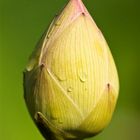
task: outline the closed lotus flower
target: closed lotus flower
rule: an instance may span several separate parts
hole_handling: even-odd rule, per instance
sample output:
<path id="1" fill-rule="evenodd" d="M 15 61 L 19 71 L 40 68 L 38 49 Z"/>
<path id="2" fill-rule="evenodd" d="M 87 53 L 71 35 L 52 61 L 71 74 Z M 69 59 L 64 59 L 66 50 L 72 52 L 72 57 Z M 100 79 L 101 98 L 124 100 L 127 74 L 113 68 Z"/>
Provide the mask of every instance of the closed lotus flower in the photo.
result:
<path id="1" fill-rule="evenodd" d="M 101 32 L 88 12 L 81 0 L 69 0 L 63 11 L 54 19 L 47 33 L 45 33 L 37 47 L 30 58 L 29 62 L 24 73 L 24 84 L 25 100 L 29 111 L 34 121 L 43 135 L 48 140 L 70 140 L 75 139 L 79 140 L 96 135 L 106 127 L 110 121 L 116 104 L 119 89 L 118 78 L 116 67 L 109 48 Z"/>

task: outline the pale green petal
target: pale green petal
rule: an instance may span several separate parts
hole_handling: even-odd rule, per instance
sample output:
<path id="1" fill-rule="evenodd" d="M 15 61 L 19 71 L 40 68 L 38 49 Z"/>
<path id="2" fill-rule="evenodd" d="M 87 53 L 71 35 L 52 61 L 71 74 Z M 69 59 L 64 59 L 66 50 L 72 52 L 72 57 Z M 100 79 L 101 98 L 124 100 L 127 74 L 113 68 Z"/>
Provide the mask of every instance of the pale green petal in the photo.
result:
<path id="1" fill-rule="evenodd" d="M 38 91 L 38 81 L 36 80 L 40 79 L 40 69 L 37 68 L 31 71 L 25 71 L 24 74 L 24 79 L 23 83 L 24 87 L 24 96 L 26 103 L 27 106 L 29 111 L 30 112 L 32 117 L 33 117 L 36 111 L 37 109 L 38 111 L 37 103 L 36 94 Z"/>
<path id="2" fill-rule="evenodd" d="M 46 114 L 48 118 L 50 117 L 51 122 L 55 125 L 61 127 L 59 128 L 68 129 L 66 130 L 72 129 L 79 125 L 83 119 L 83 117 L 81 111 L 75 103 L 70 96 L 67 95 L 67 93 L 53 74 L 48 68 L 44 68 L 44 70 L 43 70 L 46 83 L 46 84 L 44 83 L 46 87 L 45 86 L 44 92 L 46 92 L 47 93 L 43 96 L 46 98 Z"/>
<path id="3" fill-rule="evenodd" d="M 82 123 L 79 127 L 78 130 L 82 132 L 84 132 L 90 135 L 92 134 L 96 134 L 100 132 L 102 129 L 106 127 L 110 120 L 114 111 L 114 110 L 116 103 L 116 99 L 115 95 L 116 93 L 112 87 L 112 86 L 108 84 L 105 89 L 102 95 L 98 101 L 96 105 L 96 106 L 93 107 L 93 111 L 90 114 Z"/>
<path id="4" fill-rule="evenodd" d="M 80 111 L 78 107 L 74 102 L 67 94 L 67 93 L 60 84 L 55 77 L 48 69 L 43 66 L 42 66 L 35 71 L 36 72 L 30 73 L 25 73 L 25 79 L 24 83 L 25 87 L 25 98 L 30 111 L 32 115 L 36 113 L 37 112 L 42 112 L 51 122 L 53 124 L 61 128 L 69 130 L 70 129 L 77 127 L 81 122 L 83 120 L 81 111 Z"/>
<path id="5" fill-rule="evenodd" d="M 65 140 L 70 139 L 68 140 L 72 139 L 76 140 L 76 137 L 75 136 L 68 133 L 60 129 L 56 126 L 52 124 L 51 125 L 51 121 L 50 123 L 46 117 L 45 119 L 45 117 L 41 112 L 37 112 L 35 115 L 35 121 L 38 127 L 42 132 L 42 133 L 47 140 Z"/>
<path id="6" fill-rule="evenodd" d="M 29 71 L 31 71 L 34 67 L 34 69 L 39 65 L 42 54 L 42 49 L 43 51 L 44 45 L 45 47 L 48 41 L 48 37 L 50 34 L 50 33 L 54 27 L 54 24 L 57 18 L 58 17 L 55 17 L 49 27 L 49 29 L 47 29 L 47 32 L 45 31 L 42 36 L 38 43 L 37 44 L 29 59 L 28 63 L 26 67 L 26 70 Z"/>

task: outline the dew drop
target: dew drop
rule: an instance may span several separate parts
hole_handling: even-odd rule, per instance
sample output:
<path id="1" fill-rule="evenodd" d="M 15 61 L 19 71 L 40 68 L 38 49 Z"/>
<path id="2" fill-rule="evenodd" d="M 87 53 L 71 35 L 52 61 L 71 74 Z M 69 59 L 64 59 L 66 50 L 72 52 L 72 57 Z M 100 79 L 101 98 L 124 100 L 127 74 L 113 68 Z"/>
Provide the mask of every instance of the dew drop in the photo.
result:
<path id="1" fill-rule="evenodd" d="M 47 39 L 49 39 L 51 35 L 52 34 L 48 34 L 47 37 Z"/>
<path id="2" fill-rule="evenodd" d="M 60 124 L 63 124 L 63 121 L 62 120 L 58 120 L 59 125 Z"/>
<path id="3" fill-rule="evenodd" d="M 57 120 L 57 117 L 56 117 L 52 115 L 51 114 L 50 118 L 55 121 Z"/>
<path id="4" fill-rule="evenodd" d="M 85 73 L 81 73 L 79 76 L 80 80 L 82 83 L 86 82 L 87 78 L 87 74 Z"/>
<path id="5" fill-rule="evenodd" d="M 85 90 L 86 91 L 89 89 L 86 87 Z"/>
<path id="6" fill-rule="evenodd" d="M 72 92 L 72 87 L 69 87 L 67 90 L 67 92 Z"/>
<path id="7" fill-rule="evenodd" d="M 56 21 L 55 26 L 60 26 L 61 25 L 58 21 L 57 23 Z"/>
<path id="8" fill-rule="evenodd" d="M 66 77 L 63 75 L 59 75 L 55 74 L 55 75 L 59 81 L 66 81 Z"/>

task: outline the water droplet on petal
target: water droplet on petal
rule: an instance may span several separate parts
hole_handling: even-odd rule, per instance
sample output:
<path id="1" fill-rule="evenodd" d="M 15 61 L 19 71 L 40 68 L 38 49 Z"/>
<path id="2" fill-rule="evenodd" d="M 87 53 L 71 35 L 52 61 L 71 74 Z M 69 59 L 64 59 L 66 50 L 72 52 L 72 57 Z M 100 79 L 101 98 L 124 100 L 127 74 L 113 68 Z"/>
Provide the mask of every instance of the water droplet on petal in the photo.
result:
<path id="1" fill-rule="evenodd" d="M 58 120 L 59 125 L 60 124 L 63 124 L 63 121 L 62 120 Z"/>
<path id="2" fill-rule="evenodd" d="M 55 25 L 56 26 L 60 26 L 61 25 L 60 22 L 56 22 Z"/>
<path id="3" fill-rule="evenodd" d="M 87 78 L 87 74 L 83 72 L 84 73 L 82 73 L 79 75 L 80 81 L 84 83 L 85 81 L 86 83 Z"/>
<path id="4" fill-rule="evenodd" d="M 57 120 L 57 117 L 56 117 L 52 115 L 51 114 L 50 118 L 55 121 Z"/>
<path id="5" fill-rule="evenodd" d="M 87 91 L 88 90 L 86 86 L 85 91 Z"/>
<path id="6" fill-rule="evenodd" d="M 67 92 L 72 92 L 72 87 L 69 87 L 67 90 Z"/>
<path id="7" fill-rule="evenodd" d="M 66 77 L 63 75 L 57 75 L 55 74 L 58 80 L 61 81 L 66 81 Z"/>

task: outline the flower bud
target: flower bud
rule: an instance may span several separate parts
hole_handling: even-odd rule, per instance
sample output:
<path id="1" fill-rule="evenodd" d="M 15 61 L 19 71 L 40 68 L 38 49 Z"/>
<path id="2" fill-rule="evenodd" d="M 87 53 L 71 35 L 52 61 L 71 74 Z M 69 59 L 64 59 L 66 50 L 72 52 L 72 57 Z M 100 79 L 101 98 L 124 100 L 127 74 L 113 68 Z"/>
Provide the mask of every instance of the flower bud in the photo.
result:
<path id="1" fill-rule="evenodd" d="M 110 121 L 115 107 L 118 96 L 119 86 L 117 71 L 114 61 L 109 48 L 101 32 L 88 12 L 81 0 L 69 0 L 68 4 L 64 8 L 60 15 L 55 18 L 49 28 L 47 33 L 45 33 L 37 47 L 31 56 L 28 64 L 24 73 L 24 84 L 25 100 L 29 111 L 33 119 L 45 138 L 49 140 L 68 140 L 75 139 L 79 140 L 96 135 L 106 127 Z"/>

